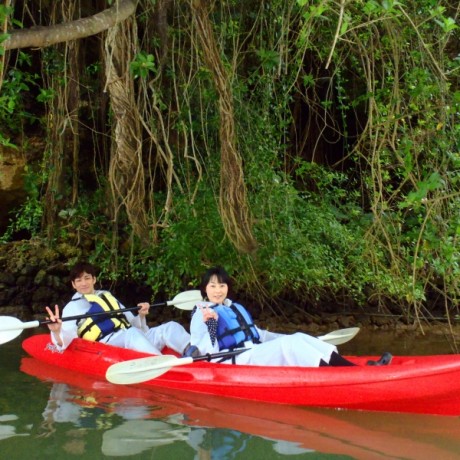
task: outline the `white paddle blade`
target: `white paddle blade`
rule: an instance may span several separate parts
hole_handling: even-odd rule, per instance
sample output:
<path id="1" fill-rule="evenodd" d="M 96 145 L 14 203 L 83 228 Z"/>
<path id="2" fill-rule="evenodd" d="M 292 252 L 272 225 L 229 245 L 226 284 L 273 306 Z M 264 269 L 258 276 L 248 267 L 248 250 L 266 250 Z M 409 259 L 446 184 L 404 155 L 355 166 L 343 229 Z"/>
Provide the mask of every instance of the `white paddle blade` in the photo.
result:
<path id="1" fill-rule="evenodd" d="M 167 302 L 167 305 L 170 306 L 172 305 L 180 309 L 185 310 L 192 310 L 196 304 L 202 300 L 202 296 L 200 290 L 188 290 L 190 291 L 185 291 L 178 294 L 172 300 Z"/>
<path id="2" fill-rule="evenodd" d="M 14 317 L 5 316 L 0 318 L 0 344 L 3 344 L 12 340 L 19 336 L 25 328 L 35 327 L 39 325 L 39 321 L 28 322 L 30 323 L 24 323 L 18 319 Z"/>
<path id="3" fill-rule="evenodd" d="M 15 339 L 17 337 L 21 334 L 22 330 L 17 330 L 13 331 L 4 331 L 0 332 L 0 345 Z"/>
<path id="4" fill-rule="evenodd" d="M 323 336 L 317 338 L 332 345 L 338 345 L 343 344 L 353 339 L 357 335 L 360 330 L 360 327 L 353 327 L 351 328 L 347 328 L 331 332 Z"/>
<path id="5" fill-rule="evenodd" d="M 165 373 L 173 367 L 192 363 L 194 359 L 190 357 L 184 358 L 180 358 L 170 355 L 162 355 L 158 356 L 148 357 L 121 362 L 110 366 L 106 372 L 106 378 L 109 382 L 117 384 L 130 384 L 141 383 L 155 378 Z"/>

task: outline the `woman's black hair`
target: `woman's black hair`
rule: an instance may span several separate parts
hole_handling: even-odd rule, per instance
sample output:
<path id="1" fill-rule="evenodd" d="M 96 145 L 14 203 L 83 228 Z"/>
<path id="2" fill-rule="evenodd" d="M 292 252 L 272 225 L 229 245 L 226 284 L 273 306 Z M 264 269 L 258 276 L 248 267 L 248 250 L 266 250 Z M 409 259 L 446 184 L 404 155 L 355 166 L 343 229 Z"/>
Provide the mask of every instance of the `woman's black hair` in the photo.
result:
<path id="1" fill-rule="evenodd" d="M 232 287 L 232 280 L 224 268 L 219 266 L 215 266 L 207 270 L 202 277 L 202 280 L 200 286 L 200 290 L 203 298 L 207 298 L 206 291 L 206 287 L 211 279 L 211 278 L 215 276 L 218 282 L 227 284 L 229 289 L 230 294 Z"/>

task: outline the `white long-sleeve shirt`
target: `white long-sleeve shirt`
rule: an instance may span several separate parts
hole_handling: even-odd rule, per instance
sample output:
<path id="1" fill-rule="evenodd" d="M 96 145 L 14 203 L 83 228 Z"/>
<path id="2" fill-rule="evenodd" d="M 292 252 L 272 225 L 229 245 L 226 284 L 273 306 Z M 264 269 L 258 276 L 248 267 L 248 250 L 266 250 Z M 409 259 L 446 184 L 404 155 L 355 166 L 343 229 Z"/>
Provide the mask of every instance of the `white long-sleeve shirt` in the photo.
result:
<path id="1" fill-rule="evenodd" d="M 85 320 L 70 320 L 68 321 L 63 321 L 59 337 L 62 342 L 62 346 L 59 345 L 54 333 L 51 331 L 51 338 L 53 343 L 60 352 L 66 349 L 73 339 L 78 337 L 77 332 L 79 322 Z M 61 318 L 87 314 L 90 307 L 91 307 L 90 303 L 86 300 L 82 294 L 76 292 L 73 296 L 71 301 L 67 303 L 62 312 Z M 130 311 L 125 311 L 124 315 L 131 325 L 141 330 L 145 333 L 149 331 L 146 321 L 145 316 L 136 316 Z M 106 343 L 115 337 L 121 330 L 104 338 L 99 342 Z M 98 290 L 94 292 L 97 295 L 109 291 Z M 120 302 L 120 308 L 123 309 L 125 308 Z"/>
<path id="2" fill-rule="evenodd" d="M 335 346 L 303 333 L 297 333 L 288 335 L 275 333 L 260 329 L 256 327 L 261 343 L 257 344 L 248 344 L 251 348 L 235 357 L 236 364 L 245 364 L 269 366 L 294 366 L 317 367 L 322 360 L 328 363 L 332 353 L 338 351 Z M 203 312 L 197 307 L 192 317 L 190 325 L 191 344 L 197 346 L 201 354 L 214 353 L 221 351 L 217 339 L 213 344 L 207 324 L 203 320 Z M 226 299 L 224 303 L 227 309 L 231 302 Z M 231 363 L 232 359 L 224 362 Z"/>

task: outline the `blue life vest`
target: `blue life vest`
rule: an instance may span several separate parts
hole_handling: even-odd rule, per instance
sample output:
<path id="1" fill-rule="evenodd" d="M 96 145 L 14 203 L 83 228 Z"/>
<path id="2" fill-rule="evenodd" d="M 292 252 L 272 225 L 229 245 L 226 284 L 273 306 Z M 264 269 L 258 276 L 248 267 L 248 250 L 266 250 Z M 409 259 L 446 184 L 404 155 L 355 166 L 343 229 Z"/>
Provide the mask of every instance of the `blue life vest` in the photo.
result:
<path id="1" fill-rule="evenodd" d="M 94 313 L 107 312 L 119 310 L 120 314 L 116 316 L 112 315 L 108 316 L 103 315 L 86 318 L 78 327 L 78 336 L 86 340 L 93 341 L 99 341 L 108 335 L 121 329 L 128 329 L 131 325 L 124 315 L 118 301 L 108 292 L 102 292 L 98 295 L 93 294 L 89 295 L 84 295 L 84 297 L 91 305 L 87 313 L 90 315 Z"/>
<path id="2" fill-rule="evenodd" d="M 251 316 L 247 310 L 241 304 L 233 303 L 229 306 L 220 305 L 213 307 L 218 316 L 217 338 L 220 349 L 229 349 L 243 346 L 245 341 L 251 341 L 255 343 L 260 343 L 260 338 Z"/>

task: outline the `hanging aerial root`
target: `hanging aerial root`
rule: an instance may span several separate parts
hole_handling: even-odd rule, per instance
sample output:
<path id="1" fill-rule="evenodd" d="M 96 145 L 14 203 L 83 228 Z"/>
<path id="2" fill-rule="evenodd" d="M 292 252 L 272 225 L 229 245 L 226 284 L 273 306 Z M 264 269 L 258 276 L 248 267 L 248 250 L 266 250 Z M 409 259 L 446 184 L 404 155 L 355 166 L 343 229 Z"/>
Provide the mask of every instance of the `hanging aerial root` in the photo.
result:
<path id="1" fill-rule="evenodd" d="M 206 63 L 213 76 L 219 99 L 221 153 L 221 175 L 219 203 L 219 209 L 223 225 L 227 235 L 239 251 L 246 253 L 255 251 L 257 244 L 251 229 L 251 218 L 247 200 L 247 194 L 244 179 L 242 161 L 236 146 L 233 101 L 230 79 L 222 62 L 209 17 L 209 13 L 201 0 L 191 0 L 191 6 L 194 20 Z"/>
<path id="2" fill-rule="evenodd" d="M 147 218 L 144 205 L 145 201 L 144 174 L 142 158 L 141 126 L 135 101 L 133 85 L 128 66 L 133 57 L 133 42 L 136 36 L 134 19 L 130 19 L 117 25 L 108 31 L 106 42 L 106 61 L 107 87 L 109 91 L 112 109 L 114 114 L 113 143 L 109 174 L 109 181 L 115 201 L 115 219 L 116 219 L 119 206 L 124 206 L 134 234 L 147 241 Z"/>

